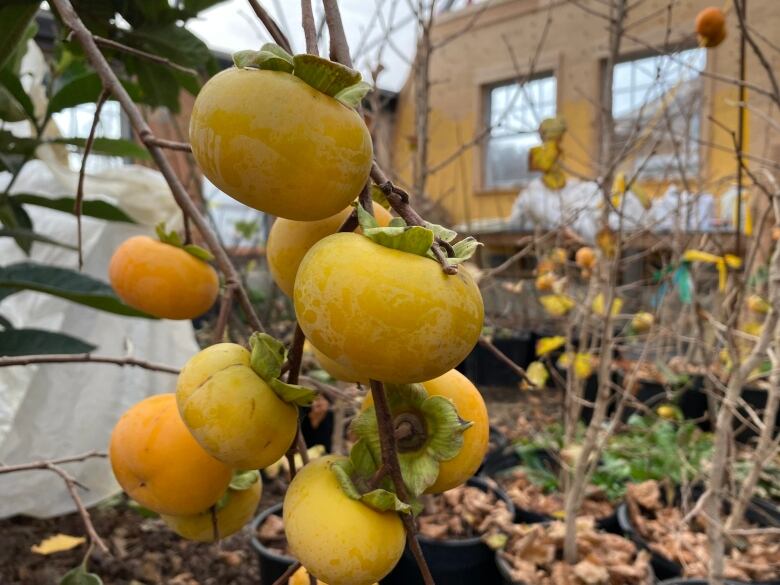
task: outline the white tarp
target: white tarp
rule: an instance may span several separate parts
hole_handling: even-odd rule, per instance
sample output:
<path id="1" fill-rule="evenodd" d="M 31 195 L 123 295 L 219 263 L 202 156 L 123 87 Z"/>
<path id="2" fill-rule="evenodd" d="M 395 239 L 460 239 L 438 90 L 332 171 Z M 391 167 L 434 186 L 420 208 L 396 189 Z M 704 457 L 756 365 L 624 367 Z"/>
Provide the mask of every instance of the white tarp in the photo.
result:
<path id="1" fill-rule="evenodd" d="M 175 376 L 137 368 L 92 364 L 49 364 L 0 368 L 0 462 L 8 465 L 69 456 L 95 450 L 106 451 L 112 427 L 124 410 L 148 395 L 175 390 Z M 127 355 L 179 368 L 198 349 L 190 322 L 129 318 L 102 312 L 43 294 L 22 291 L 0 302 L 0 312 L 16 326 L 65 332 L 98 346 L 95 355 L 122 357 Z M 107 264 L 115 248 L 126 238 L 140 233 L 151 234 L 153 226 L 161 221 L 174 222 L 180 214 L 160 173 L 134 164 L 90 175 L 85 186 L 86 199 L 103 199 L 117 205 L 141 225 L 136 225 L 83 218 L 85 274 L 107 281 Z M 49 470 L 0 475 L 0 518 L 22 513 L 37 516 L 58 515 L 75 509 L 61 479 Z M 54 197 L 75 194 L 77 174 L 64 164 L 62 153 L 49 146 L 38 148 L 41 159 L 27 163 L 11 192 L 24 192 Z M 106 459 L 66 465 L 69 472 L 90 489 L 81 495 L 88 506 L 118 491 Z M 37 231 L 62 242 L 76 243 L 76 221 L 73 215 L 27 205 Z M 29 261 L 71 268 L 78 267 L 75 251 L 35 242 Z M 11 238 L 0 238 L 0 265 L 28 260 Z M 8 183 L 9 173 L 0 173 L 0 190 Z"/>

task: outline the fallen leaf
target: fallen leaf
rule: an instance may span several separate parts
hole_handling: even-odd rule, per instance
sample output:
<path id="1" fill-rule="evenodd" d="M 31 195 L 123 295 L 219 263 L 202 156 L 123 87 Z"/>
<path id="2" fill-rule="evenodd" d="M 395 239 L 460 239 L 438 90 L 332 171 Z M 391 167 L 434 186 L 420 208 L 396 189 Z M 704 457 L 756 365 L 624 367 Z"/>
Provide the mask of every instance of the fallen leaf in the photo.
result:
<path id="1" fill-rule="evenodd" d="M 86 542 L 85 537 L 77 537 L 60 533 L 45 539 L 39 543 L 31 547 L 31 552 L 43 555 L 47 555 L 70 550 Z"/>
<path id="2" fill-rule="evenodd" d="M 575 301 L 570 297 L 563 294 L 558 294 L 556 295 L 546 295 L 539 297 L 539 300 L 547 312 L 552 316 L 560 317 L 566 315 L 569 311 L 575 307 Z"/>

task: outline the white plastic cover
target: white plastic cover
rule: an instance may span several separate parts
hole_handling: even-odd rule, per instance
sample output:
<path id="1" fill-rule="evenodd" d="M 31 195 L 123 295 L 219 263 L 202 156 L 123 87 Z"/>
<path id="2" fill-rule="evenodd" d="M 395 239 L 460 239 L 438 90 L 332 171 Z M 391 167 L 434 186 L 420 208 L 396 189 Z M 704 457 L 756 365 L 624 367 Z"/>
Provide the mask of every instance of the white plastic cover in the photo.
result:
<path id="1" fill-rule="evenodd" d="M 150 394 L 174 391 L 175 376 L 132 367 L 91 364 L 47 364 L 0 368 L 0 462 L 8 465 L 75 455 L 94 450 L 106 451 L 112 428 L 124 410 Z M 0 302 L 0 312 L 17 327 L 30 327 L 64 332 L 97 345 L 95 354 L 116 357 L 131 356 L 180 368 L 198 349 L 190 322 L 128 318 L 106 313 L 43 294 L 25 291 L 12 295 Z M 180 214 L 164 180 L 158 172 L 134 164 L 90 175 L 85 186 L 85 199 L 101 198 L 119 206 L 141 225 L 109 222 L 83 217 L 84 273 L 105 281 L 111 254 L 122 241 L 135 234 L 152 234 L 152 226 L 160 222 L 175 223 Z M 0 518 L 20 514 L 47 517 L 75 510 L 61 478 L 50 471 L 32 471 L 0 475 Z M 26 165 L 11 191 L 56 197 L 75 194 L 77 173 L 69 169 L 61 152 L 49 146 L 38 148 L 39 159 Z M 96 459 L 64 467 L 90 490 L 81 494 L 86 505 L 95 504 L 118 490 L 106 459 Z M 27 205 L 37 231 L 62 242 L 76 243 L 76 221 L 73 215 Z M 35 242 L 29 261 L 71 268 L 78 267 L 75 251 Z M 28 260 L 11 238 L 0 238 L 0 265 Z M 0 173 L 0 190 L 8 183 L 9 173 Z"/>

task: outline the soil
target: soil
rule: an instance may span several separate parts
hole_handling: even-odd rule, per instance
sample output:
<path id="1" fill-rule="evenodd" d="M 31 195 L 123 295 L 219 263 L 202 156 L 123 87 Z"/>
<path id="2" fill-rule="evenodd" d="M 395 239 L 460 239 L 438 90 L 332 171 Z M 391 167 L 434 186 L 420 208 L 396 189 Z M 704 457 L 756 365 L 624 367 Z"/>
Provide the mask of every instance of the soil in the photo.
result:
<path id="1" fill-rule="evenodd" d="M 193 543 L 182 539 L 166 528 L 162 520 L 145 518 L 121 503 L 90 510 L 96 529 L 112 551 L 112 557 L 94 552 L 88 570 L 99 575 L 106 585 L 258 585 L 260 581 L 257 558 L 251 547 L 249 525 L 243 531 L 214 544 Z M 0 520 L 0 585 L 54 585 L 68 571 L 80 564 L 86 551 L 85 544 L 67 551 L 44 556 L 30 552 L 30 547 L 53 535 L 60 534 L 82 536 L 85 530 L 77 513 L 49 519 L 18 517 Z M 526 392 L 515 388 L 483 389 L 493 424 L 505 432 L 510 429 L 526 433 L 545 426 L 551 420 L 559 420 L 561 399 L 552 392 Z M 265 482 L 260 511 L 282 500 L 283 482 L 277 481 Z"/>
<path id="2" fill-rule="evenodd" d="M 706 531 L 706 517 L 701 513 L 695 514 L 689 522 L 684 522 L 685 512 L 678 507 L 667 505 L 662 494 L 662 488 L 657 481 L 649 481 L 628 486 L 626 501 L 632 522 L 641 536 L 646 540 L 651 550 L 664 557 L 680 564 L 683 568 L 683 576 L 706 578 L 710 559 Z M 726 578 L 746 582 L 774 581 L 780 578 L 780 541 L 776 535 L 766 533 L 743 536 L 727 549 L 724 574 Z M 758 528 L 747 523 L 742 528 Z"/>

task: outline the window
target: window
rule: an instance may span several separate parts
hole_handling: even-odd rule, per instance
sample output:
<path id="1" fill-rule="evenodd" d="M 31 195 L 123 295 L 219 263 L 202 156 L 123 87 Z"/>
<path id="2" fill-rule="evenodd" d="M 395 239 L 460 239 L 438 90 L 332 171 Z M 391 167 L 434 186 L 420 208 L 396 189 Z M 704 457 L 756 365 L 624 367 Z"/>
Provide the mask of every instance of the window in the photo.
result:
<path id="1" fill-rule="evenodd" d="M 706 48 L 682 51 L 674 54 L 629 60 L 615 65 L 612 90 L 612 110 L 616 138 L 612 156 L 629 160 L 629 170 L 640 170 L 644 178 L 669 178 L 682 175 L 697 175 L 699 168 L 699 142 L 701 124 L 702 92 L 701 74 L 706 64 Z"/>
<path id="2" fill-rule="evenodd" d="M 53 118 L 63 137 L 68 138 L 88 138 L 96 108 L 96 104 L 82 104 L 53 114 Z M 124 129 L 123 116 L 119 103 L 115 101 L 106 101 L 102 107 L 95 137 L 119 139 L 127 137 Z M 95 172 L 105 169 L 124 165 L 122 157 L 100 155 L 91 153 L 87 160 L 86 172 Z M 75 146 L 68 145 L 70 167 L 75 170 L 79 169 L 81 165 L 83 150 Z"/>
<path id="3" fill-rule="evenodd" d="M 532 176 L 528 169 L 528 150 L 540 143 L 538 128 L 541 121 L 556 114 L 556 80 L 552 75 L 529 81 L 523 84 L 517 83 L 504 84 L 490 88 L 487 97 L 488 110 L 486 120 L 489 132 L 485 146 L 485 165 L 484 183 L 486 188 L 513 188 L 528 182 Z"/>

